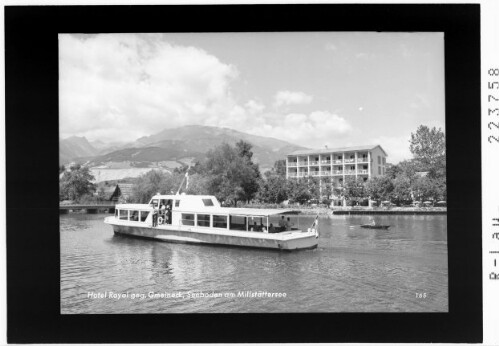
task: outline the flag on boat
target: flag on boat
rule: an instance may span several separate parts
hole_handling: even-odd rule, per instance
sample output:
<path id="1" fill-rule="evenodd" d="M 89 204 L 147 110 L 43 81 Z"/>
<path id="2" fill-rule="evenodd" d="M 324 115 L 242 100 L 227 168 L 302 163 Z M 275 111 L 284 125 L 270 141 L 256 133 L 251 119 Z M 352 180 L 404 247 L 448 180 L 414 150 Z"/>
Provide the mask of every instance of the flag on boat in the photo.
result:
<path id="1" fill-rule="evenodd" d="M 318 213 L 310 229 L 310 231 L 314 230 L 316 234 L 316 238 L 320 237 L 319 236 L 318 228 L 319 220 L 319 216 Z"/>

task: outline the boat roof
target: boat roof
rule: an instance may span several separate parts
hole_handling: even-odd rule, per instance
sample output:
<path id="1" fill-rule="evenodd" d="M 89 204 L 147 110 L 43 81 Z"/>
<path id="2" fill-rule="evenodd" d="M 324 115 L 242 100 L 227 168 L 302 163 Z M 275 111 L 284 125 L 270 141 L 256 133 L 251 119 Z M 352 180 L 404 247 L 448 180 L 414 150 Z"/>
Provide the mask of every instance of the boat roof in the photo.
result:
<path id="1" fill-rule="evenodd" d="M 201 211 L 198 211 L 198 213 L 208 212 L 212 214 L 227 214 L 241 216 L 269 216 L 283 214 L 297 214 L 301 212 L 296 210 L 290 209 L 269 209 L 247 208 L 237 208 L 221 207 L 219 208 L 212 208 Z"/>
<path id="2" fill-rule="evenodd" d="M 147 204 L 131 204 L 126 203 L 128 204 L 118 204 L 114 207 L 121 209 L 126 209 L 143 210 L 152 210 L 152 207 Z"/>

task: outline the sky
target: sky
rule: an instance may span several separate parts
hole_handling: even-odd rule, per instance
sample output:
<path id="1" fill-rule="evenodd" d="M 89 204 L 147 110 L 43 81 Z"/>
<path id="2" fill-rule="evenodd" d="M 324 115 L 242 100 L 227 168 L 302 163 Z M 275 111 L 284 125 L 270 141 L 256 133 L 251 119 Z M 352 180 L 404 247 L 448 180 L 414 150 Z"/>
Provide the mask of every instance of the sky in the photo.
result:
<path id="1" fill-rule="evenodd" d="M 220 33 L 59 35 L 60 137 L 85 136 L 89 141 L 128 142 L 171 128 L 194 124 L 225 127 L 252 134 L 280 139 L 309 148 L 339 147 L 378 144 L 388 153 L 387 161 L 392 163 L 411 158 L 408 141 L 419 125 L 435 126 L 445 131 L 444 33 L 309 32 L 277 33 Z"/>

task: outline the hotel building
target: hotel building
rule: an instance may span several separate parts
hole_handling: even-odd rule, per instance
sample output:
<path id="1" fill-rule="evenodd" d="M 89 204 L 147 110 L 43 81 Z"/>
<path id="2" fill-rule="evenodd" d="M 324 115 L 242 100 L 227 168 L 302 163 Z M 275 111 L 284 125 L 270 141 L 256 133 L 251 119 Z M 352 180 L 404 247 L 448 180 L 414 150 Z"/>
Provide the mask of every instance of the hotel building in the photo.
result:
<path id="1" fill-rule="evenodd" d="M 378 145 L 369 145 L 363 146 L 325 149 L 315 150 L 298 150 L 287 155 L 286 164 L 286 178 L 290 179 L 306 177 L 330 178 L 335 186 L 339 186 L 348 177 L 353 177 L 366 181 L 372 177 L 384 175 L 387 155 L 385 151 Z"/>

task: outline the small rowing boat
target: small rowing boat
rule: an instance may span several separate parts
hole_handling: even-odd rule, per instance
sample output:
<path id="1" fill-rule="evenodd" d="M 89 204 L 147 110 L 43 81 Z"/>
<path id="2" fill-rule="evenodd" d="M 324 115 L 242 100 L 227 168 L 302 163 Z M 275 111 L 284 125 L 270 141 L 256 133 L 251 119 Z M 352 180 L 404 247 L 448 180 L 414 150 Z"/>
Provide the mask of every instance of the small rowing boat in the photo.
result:
<path id="1" fill-rule="evenodd" d="M 378 229 L 387 229 L 391 226 L 389 225 L 375 225 L 369 224 L 366 224 L 359 226 L 363 228 Z"/>

